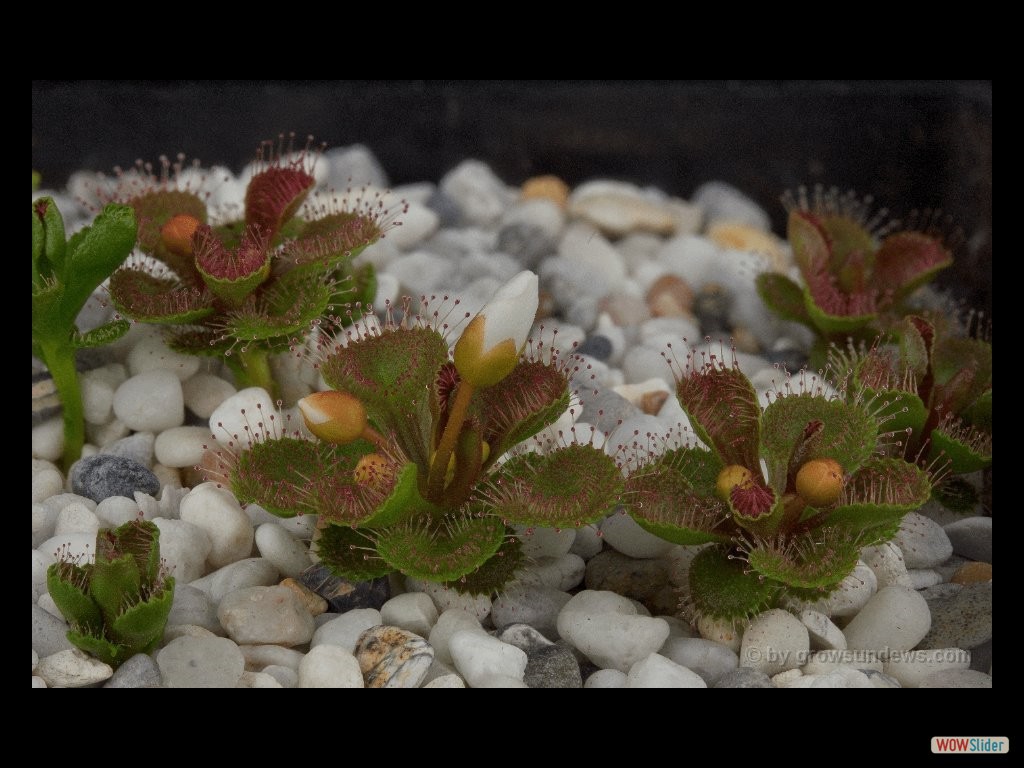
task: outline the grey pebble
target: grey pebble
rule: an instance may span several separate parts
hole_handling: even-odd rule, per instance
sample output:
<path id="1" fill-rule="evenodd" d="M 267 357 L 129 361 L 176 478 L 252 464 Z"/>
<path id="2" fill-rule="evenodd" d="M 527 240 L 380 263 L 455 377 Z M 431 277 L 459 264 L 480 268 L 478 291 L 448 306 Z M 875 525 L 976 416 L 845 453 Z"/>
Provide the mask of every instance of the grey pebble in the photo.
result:
<path id="1" fill-rule="evenodd" d="M 160 483 L 158 479 L 147 467 L 132 459 L 106 454 L 98 454 L 81 460 L 75 464 L 70 473 L 72 491 L 98 503 L 111 496 L 122 496 L 132 499 L 136 491 L 155 496 L 159 495 Z"/>
<path id="2" fill-rule="evenodd" d="M 152 688 L 161 686 L 162 680 L 159 669 L 154 659 L 146 654 L 139 653 L 126 660 L 114 673 L 112 677 L 102 686 L 106 688 Z"/>
<path id="3" fill-rule="evenodd" d="M 531 688 L 582 688 L 583 680 L 579 665 L 573 652 L 563 641 L 552 645 L 537 648 L 527 654 L 527 664 L 523 681 Z"/>
<path id="4" fill-rule="evenodd" d="M 952 544 L 954 553 L 972 560 L 992 563 L 992 518 L 977 516 L 963 519 L 946 525 L 944 529 Z"/>
<path id="5" fill-rule="evenodd" d="M 939 648 L 959 648 L 970 650 L 992 639 L 992 581 L 965 585 L 954 594 L 935 598 L 925 597 L 931 613 L 931 628 L 917 647 L 922 649 Z"/>
<path id="6" fill-rule="evenodd" d="M 774 688 L 769 676 L 760 671 L 745 667 L 740 667 L 721 676 L 712 687 L 717 688 Z"/>

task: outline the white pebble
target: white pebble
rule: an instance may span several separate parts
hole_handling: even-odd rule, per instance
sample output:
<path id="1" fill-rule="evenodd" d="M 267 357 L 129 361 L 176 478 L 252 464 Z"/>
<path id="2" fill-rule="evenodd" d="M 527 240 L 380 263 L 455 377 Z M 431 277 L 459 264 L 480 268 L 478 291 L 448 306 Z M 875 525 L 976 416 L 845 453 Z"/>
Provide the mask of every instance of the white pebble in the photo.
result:
<path id="1" fill-rule="evenodd" d="M 206 560 L 212 548 L 210 537 L 202 528 L 186 521 L 155 518 L 153 522 L 161 532 L 159 542 L 161 558 L 165 561 L 169 574 L 175 577 L 179 583 L 186 584 L 202 577 L 205 571 Z"/>
<path id="2" fill-rule="evenodd" d="M 284 688 L 279 681 L 273 676 L 259 672 L 244 671 L 236 687 L 239 688 Z"/>
<path id="3" fill-rule="evenodd" d="M 50 554 L 33 548 L 32 553 L 32 581 L 33 587 L 41 594 L 47 591 L 46 583 L 47 570 L 51 564 L 55 562 L 55 558 Z"/>
<path id="4" fill-rule="evenodd" d="M 811 653 L 802 669 L 805 674 L 823 674 L 842 667 L 849 667 L 880 672 L 883 666 L 878 654 L 871 651 L 855 651 L 835 649 L 822 650 Z"/>
<path id="5" fill-rule="evenodd" d="M 740 666 L 749 667 L 770 675 L 802 666 L 809 651 L 809 636 L 807 628 L 794 616 L 787 611 L 779 609 L 771 609 L 760 614 L 751 621 L 744 633 L 740 651 Z"/>
<path id="6" fill-rule="evenodd" d="M 463 630 L 484 632 L 479 620 L 472 614 L 460 608 L 451 608 L 441 613 L 429 632 L 428 641 L 434 649 L 435 655 L 435 660 L 447 664 L 454 664 L 449 648 L 450 639 L 455 633 Z"/>
<path id="7" fill-rule="evenodd" d="M 558 634 L 602 668 L 612 667 L 626 673 L 634 663 L 657 651 L 664 643 L 670 632 L 668 624 L 664 620 L 638 615 L 637 605 L 625 597 L 606 591 L 584 590 L 573 597 L 561 610 L 557 619 Z"/>
<path id="8" fill-rule="evenodd" d="M 180 519 L 198 526 L 208 533 L 212 545 L 208 559 L 211 566 L 217 568 L 247 557 L 253 548 L 254 532 L 252 524 L 231 492 L 209 481 L 196 487 L 181 500 L 179 508 Z"/>
<path id="9" fill-rule="evenodd" d="M 167 467 L 180 468 L 195 466 L 201 462 L 206 445 L 213 444 L 209 430 L 203 427 L 192 427 L 184 426 L 163 430 L 156 439 L 154 447 L 156 460 Z"/>
<path id="10" fill-rule="evenodd" d="M 311 647 L 327 644 L 336 645 L 354 655 L 358 639 L 366 629 L 383 624 L 382 615 L 377 609 L 366 608 L 364 609 L 354 609 L 328 621 L 316 628 L 310 643 Z"/>
<path id="11" fill-rule="evenodd" d="M 900 651 L 911 649 L 924 638 L 931 626 L 931 615 L 927 602 L 919 593 L 907 587 L 893 585 L 878 591 L 844 629 L 849 649 L 858 649 Z"/>
<path id="12" fill-rule="evenodd" d="M 578 556 L 585 561 L 588 560 L 600 552 L 603 548 L 603 538 L 599 534 L 599 530 L 596 526 L 591 525 L 576 529 L 576 534 L 570 553 Z"/>
<path id="13" fill-rule="evenodd" d="M 487 677 L 491 675 L 501 675 L 521 681 L 525 672 L 527 661 L 527 655 L 520 649 L 474 630 L 460 630 L 452 635 L 449 641 L 449 650 L 456 668 L 471 687 L 483 687 Z"/>
<path id="14" fill-rule="evenodd" d="M 434 211 L 421 204 L 410 202 L 407 211 L 400 217 L 401 225 L 388 232 L 387 239 L 400 249 L 406 250 L 416 245 L 434 233 L 439 226 L 439 217 Z"/>
<path id="15" fill-rule="evenodd" d="M 577 554 L 569 553 L 557 558 L 539 558 L 535 564 L 516 573 L 517 577 L 524 581 L 531 577 L 535 577 L 540 583 L 559 591 L 566 592 L 577 586 L 584 580 L 586 565 L 582 558 Z"/>
<path id="16" fill-rule="evenodd" d="M 184 382 L 182 386 L 185 406 L 193 413 L 200 418 L 209 419 L 217 407 L 237 392 L 236 388 L 229 382 L 215 375 L 206 373 L 198 373 Z"/>
<path id="17" fill-rule="evenodd" d="M 62 621 L 66 621 L 65 617 L 51 596 L 48 592 L 43 592 L 39 597 L 36 604 L 56 618 Z"/>
<path id="18" fill-rule="evenodd" d="M 37 547 L 45 541 L 53 536 L 57 517 L 60 510 L 43 503 L 32 503 L 32 543 L 33 547 Z"/>
<path id="19" fill-rule="evenodd" d="M 406 579 L 406 586 L 409 592 L 423 592 L 431 597 L 439 613 L 442 613 L 450 608 L 459 608 L 465 610 L 473 615 L 482 622 L 490 615 L 492 603 L 489 597 L 485 595 L 479 595 L 463 594 L 452 588 L 432 582 L 421 581 L 410 577 Z"/>
<path id="20" fill-rule="evenodd" d="M 943 579 L 942 575 L 935 570 L 931 569 L 908 569 L 909 586 L 913 589 L 920 590 L 942 583 Z"/>
<path id="21" fill-rule="evenodd" d="M 738 667 L 738 655 L 731 649 L 719 643 L 701 638 L 681 637 L 670 636 L 659 651 L 659 655 L 700 676 L 707 685 L 713 685 L 720 677 Z"/>
<path id="22" fill-rule="evenodd" d="M 424 638 L 428 637 L 431 629 L 437 621 L 439 615 L 438 610 L 429 596 L 420 592 L 410 592 L 393 597 L 383 604 L 380 610 L 383 625 L 396 626 L 417 634 Z"/>
<path id="23" fill-rule="evenodd" d="M 309 541 L 313 536 L 317 528 L 318 515 L 306 514 L 299 514 L 294 517 L 288 518 L 275 518 L 277 524 L 281 527 L 294 538 L 300 540 Z"/>
<path id="24" fill-rule="evenodd" d="M 507 209 L 502 218 L 502 226 L 521 225 L 541 230 L 548 238 L 555 240 L 561 233 L 565 223 L 565 215 L 560 207 L 552 200 L 544 198 L 534 198 L 519 201 Z"/>
<path id="25" fill-rule="evenodd" d="M 41 677 L 37 675 L 32 675 L 32 688 L 46 688 L 48 687 L 45 680 Z"/>
<path id="26" fill-rule="evenodd" d="M 132 499 L 121 496 L 111 496 L 101 501 L 97 506 L 95 512 L 97 516 L 105 526 L 116 527 L 137 518 L 140 512 L 138 504 Z"/>
<path id="27" fill-rule="evenodd" d="M 859 562 L 853 572 L 842 580 L 837 588 L 826 596 L 814 601 L 786 598 L 782 601 L 785 607 L 797 613 L 806 609 L 815 610 L 828 616 L 846 618 L 856 615 L 868 602 L 877 591 L 877 580 L 873 571 L 865 563 Z"/>
<path id="28" fill-rule="evenodd" d="M 446 674 L 434 678 L 425 684 L 420 688 L 466 688 L 465 683 L 462 678 L 455 674 Z"/>
<path id="29" fill-rule="evenodd" d="M 297 671 L 304 654 L 293 649 L 277 645 L 264 645 L 250 645 L 240 646 L 247 669 L 258 671 L 266 671 L 266 667 L 276 666 Z"/>
<path id="30" fill-rule="evenodd" d="M 652 534 L 644 529 L 629 515 L 617 513 L 610 516 L 601 523 L 600 529 L 605 542 L 623 554 L 636 558 L 655 558 L 667 555 L 673 548 L 673 544 Z"/>
<path id="31" fill-rule="evenodd" d="M 209 417 L 210 433 L 216 436 L 218 443 L 232 443 L 235 450 L 247 450 L 256 439 L 261 439 L 264 435 L 274 438 L 281 437 L 281 420 L 278 416 L 276 406 L 266 391 L 258 387 L 250 387 L 239 391 L 222 402 Z"/>
<path id="32" fill-rule="evenodd" d="M 801 622 L 808 630 L 811 648 L 817 650 L 845 650 L 847 646 L 846 639 L 841 630 L 826 616 L 819 612 L 808 609 L 801 612 L 799 616 Z"/>
<path id="33" fill-rule="evenodd" d="M 918 688 L 930 676 L 936 673 L 957 670 L 965 670 L 969 668 L 971 659 L 970 653 L 959 648 L 943 648 L 890 653 L 883 665 L 883 672 L 897 679 L 904 688 Z"/>
<path id="34" fill-rule="evenodd" d="M 267 675 L 276 680 L 280 687 L 285 688 L 296 688 L 298 685 L 298 675 L 297 670 L 288 667 L 276 665 L 269 665 L 262 670 L 262 674 Z"/>
<path id="35" fill-rule="evenodd" d="M 594 285 L 602 284 L 611 287 L 619 287 L 626 278 L 626 266 L 622 257 L 602 234 L 589 224 L 573 223 L 566 228 L 558 247 L 558 255 L 576 269 L 594 280 Z"/>
<path id="36" fill-rule="evenodd" d="M 244 671 L 244 658 L 238 646 L 227 638 L 184 635 L 171 640 L 157 654 L 157 660 L 164 686 L 168 688 L 235 688 Z"/>
<path id="37" fill-rule="evenodd" d="M 161 334 L 154 333 L 141 338 L 131 349 L 126 360 L 129 371 L 133 376 L 154 371 L 167 371 L 172 373 L 181 381 L 188 379 L 198 371 L 202 362 L 199 357 L 177 352 L 169 348 L 164 342 Z"/>
<path id="38" fill-rule="evenodd" d="M 282 575 L 296 579 L 302 572 L 312 564 L 308 551 L 302 542 L 293 537 L 282 527 L 275 522 L 261 525 L 255 532 L 255 543 L 263 557 L 272 563 Z"/>
<path id="39" fill-rule="evenodd" d="M 303 657 L 298 670 L 298 688 L 364 688 L 363 678 L 358 662 L 352 653 L 336 645 L 324 644 L 313 648 Z"/>
<path id="40" fill-rule="evenodd" d="M 59 416 L 32 428 L 32 457 L 52 461 L 59 460 L 62 456 L 64 441 L 63 419 Z"/>
<path id="41" fill-rule="evenodd" d="M 114 396 L 113 409 L 118 420 L 131 430 L 157 432 L 181 425 L 184 420 L 184 404 L 180 379 L 173 373 L 166 370 L 155 370 L 131 377 L 119 386 Z"/>
<path id="42" fill-rule="evenodd" d="M 60 493 L 63 486 L 63 479 L 60 473 L 54 469 L 45 469 L 38 472 L 34 472 L 32 476 L 32 503 L 41 502 L 50 497 Z"/>
<path id="43" fill-rule="evenodd" d="M 627 675 L 627 688 L 707 688 L 706 682 L 696 673 L 657 653 L 653 653 L 632 665 Z"/>
<path id="44" fill-rule="evenodd" d="M 485 163 L 478 160 L 468 159 L 461 163 L 443 177 L 438 184 L 439 190 L 452 200 L 459 209 L 464 223 L 481 226 L 487 226 L 497 221 L 514 198 L 513 194 Z"/>
<path id="45" fill-rule="evenodd" d="M 875 573 L 878 589 L 892 585 L 897 585 L 910 587 L 911 583 L 902 551 L 894 542 L 890 541 L 876 546 L 866 547 L 862 550 L 861 558 L 871 569 Z"/>
<path id="46" fill-rule="evenodd" d="M 131 429 L 123 422 L 119 418 L 115 418 L 102 425 L 97 425 L 86 423 L 86 438 L 94 445 L 104 448 L 124 438 L 128 437 L 131 433 Z"/>
<path id="47" fill-rule="evenodd" d="M 717 642 L 738 653 L 741 648 L 743 634 L 746 626 L 746 622 L 722 618 L 718 618 L 707 615 L 701 615 L 697 621 L 697 627 L 700 637 Z"/>
<path id="48" fill-rule="evenodd" d="M 258 586 L 273 586 L 279 581 L 279 574 L 270 562 L 263 558 L 247 558 L 228 565 L 192 582 L 192 586 L 207 593 L 215 603 L 219 603 L 225 595 L 243 588 Z"/>
<path id="49" fill-rule="evenodd" d="M 44 680 L 49 687 L 71 688 L 88 686 L 105 681 L 113 675 L 112 667 L 92 657 L 77 649 L 61 651 L 41 659 L 35 669 L 35 674 Z"/>
<path id="50" fill-rule="evenodd" d="M 286 586 L 255 586 L 234 591 L 223 597 L 218 608 L 218 618 L 228 635 L 238 644 L 270 644 L 288 647 L 308 643 L 313 636 L 315 625 L 313 618 L 294 591 Z"/>
<path id="51" fill-rule="evenodd" d="M 64 507 L 58 514 L 55 525 L 55 535 L 60 535 L 68 533 L 83 533 L 96 534 L 100 526 L 100 520 L 96 514 L 83 504 L 74 502 Z"/>
<path id="52" fill-rule="evenodd" d="M 745 224 L 767 232 L 771 230 L 771 219 L 765 210 L 748 196 L 728 183 L 715 180 L 701 184 L 694 192 L 690 200 L 691 204 L 704 209 L 709 224 L 719 221 L 728 221 Z"/>
<path id="53" fill-rule="evenodd" d="M 470 687 L 479 688 L 528 688 L 527 684 L 516 677 L 510 675 L 496 674 L 484 674 L 477 682 L 477 684 Z"/>
<path id="54" fill-rule="evenodd" d="M 672 232 L 675 228 L 675 218 L 662 197 L 646 194 L 634 185 L 619 181 L 594 180 L 580 185 L 573 192 L 568 201 L 569 215 L 585 219 L 611 235 L 620 236 L 636 230 L 652 231 L 663 234 Z"/>
<path id="55" fill-rule="evenodd" d="M 953 553 L 952 543 L 942 526 L 925 516 L 912 511 L 904 517 L 893 541 L 902 551 L 907 569 L 931 568 L 945 562 Z"/>
<path id="56" fill-rule="evenodd" d="M 584 684 L 584 688 L 627 688 L 628 680 L 627 674 L 616 669 L 600 669 L 589 676 Z"/>
<path id="57" fill-rule="evenodd" d="M 522 545 L 522 551 L 525 556 L 531 559 L 538 559 L 542 557 L 559 557 L 569 552 L 576 537 L 576 529 L 568 528 L 557 529 L 542 527 L 531 527 L 523 525 L 514 525 L 513 527 Z"/>
<path id="58" fill-rule="evenodd" d="M 93 372 L 86 372 L 80 378 L 80 385 L 84 419 L 88 424 L 103 425 L 111 419 L 115 387 L 102 376 L 89 375 Z"/>

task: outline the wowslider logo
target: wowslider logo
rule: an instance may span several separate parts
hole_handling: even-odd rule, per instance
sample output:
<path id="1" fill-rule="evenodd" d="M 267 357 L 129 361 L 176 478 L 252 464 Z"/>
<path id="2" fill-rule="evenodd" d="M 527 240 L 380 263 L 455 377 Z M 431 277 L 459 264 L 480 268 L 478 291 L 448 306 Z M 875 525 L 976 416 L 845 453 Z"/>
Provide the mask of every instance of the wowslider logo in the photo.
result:
<path id="1" fill-rule="evenodd" d="M 931 737 L 931 752 L 938 754 L 1004 754 L 1009 752 L 1009 742 L 1008 737 Z"/>

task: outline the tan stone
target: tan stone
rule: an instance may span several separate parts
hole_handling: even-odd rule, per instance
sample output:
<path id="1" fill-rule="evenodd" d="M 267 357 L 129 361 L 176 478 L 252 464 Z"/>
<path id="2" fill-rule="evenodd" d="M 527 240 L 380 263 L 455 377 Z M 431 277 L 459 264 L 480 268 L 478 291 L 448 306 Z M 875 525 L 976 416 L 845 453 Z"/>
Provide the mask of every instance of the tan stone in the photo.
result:
<path id="1" fill-rule="evenodd" d="M 789 265 L 789 258 L 780 240 L 771 233 L 742 223 L 723 221 L 711 224 L 706 234 L 708 238 L 724 248 L 757 253 L 763 255 L 771 269 L 781 272 L 787 272 Z"/>
<path id="2" fill-rule="evenodd" d="M 967 584 L 992 581 L 992 564 L 984 562 L 972 562 L 965 563 L 956 570 L 950 579 L 950 583 Z"/>
<path id="3" fill-rule="evenodd" d="M 551 175 L 545 175 L 530 178 L 523 183 L 520 195 L 522 200 L 536 199 L 540 198 L 553 201 L 561 208 L 565 209 L 568 199 L 570 190 L 567 184 L 557 176 Z"/>
<path id="4" fill-rule="evenodd" d="M 647 292 L 646 300 L 652 316 L 657 317 L 692 317 L 692 312 L 694 300 L 694 291 L 684 279 L 676 275 L 666 273 L 653 282 Z"/>
<path id="5" fill-rule="evenodd" d="M 280 585 L 291 589 L 299 598 L 302 603 L 313 617 L 326 613 L 328 606 L 327 601 L 322 597 L 306 587 L 306 586 L 292 578 L 286 578 L 280 582 Z"/>

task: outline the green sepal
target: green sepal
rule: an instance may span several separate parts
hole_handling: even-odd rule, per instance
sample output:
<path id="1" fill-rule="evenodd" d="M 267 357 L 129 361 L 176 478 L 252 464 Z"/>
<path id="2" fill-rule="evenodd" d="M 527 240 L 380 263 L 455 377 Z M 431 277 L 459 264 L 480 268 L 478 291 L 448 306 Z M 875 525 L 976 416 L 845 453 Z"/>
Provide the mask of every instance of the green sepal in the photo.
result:
<path id="1" fill-rule="evenodd" d="M 765 305 L 783 319 L 801 323 L 808 326 L 812 326 L 813 322 L 805 303 L 805 294 L 802 288 L 786 276 L 775 272 L 764 272 L 757 276 L 756 283 L 757 292 Z"/>
<path id="2" fill-rule="evenodd" d="M 95 634 L 103 632 L 103 617 L 98 605 L 78 584 L 87 584 L 90 566 L 83 567 L 70 563 L 58 563 L 50 564 L 47 570 L 47 589 L 55 604 L 72 628 L 85 634 Z M 67 573 L 62 577 L 61 572 L 70 570 L 75 578 L 69 578 Z"/>
<path id="3" fill-rule="evenodd" d="M 73 346 L 77 349 L 99 347 L 113 342 L 122 337 L 127 333 L 131 326 L 127 320 L 118 319 L 99 326 L 83 334 L 75 333 L 72 340 Z"/>
<path id="4" fill-rule="evenodd" d="M 469 574 L 489 560 L 499 549 L 505 536 L 505 527 L 498 517 L 488 516 L 478 517 L 462 513 L 445 516 L 440 520 L 417 518 L 378 532 L 377 549 L 381 556 L 396 569 L 408 576 L 434 582 L 450 582 Z"/>
<path id="5" fill-rule="evenodd" d="M 929 459 L 933 461 L 943 461 L 948 460 L 948 470 L 956 474 L 963 474 L 984 469 L 991 465 L 992 461 L 991 453 L 982 450 L 969 444 L 946 432 L 940 427 L 936 427 L 932 432 L 930 438 Z M 976 433 L 981 438 L 983 433 L 969 426 L 961 426 L 958 432 Z M 991 443 L 983 438 L 977 442 L 983 445 Z"/>
<path id="6" fill-rule="evenodd" d="M 496 471 L 486 496 L 489 511 L 506 522 L 549 527 L 573 528 L 597 521 L 608 515 L 619 502 L 623 486 L 621 469 L 604 451 L 587 444 L 570 444 L 546 454 L 526 453 L 513 456 Z"/>
<path id="7" fill-rule="evenodd" d="M 139 600 L 142 583 L 142 579 L 135 557 L 131 554 L 127 554 L 111 562 L 103 562 L 98 558 L 92 572 L 89 584 L 89 593 L 100 609 L 107 624 L 111 626 L 117 616 L 127 609 L 129 604 L 126 599 L 133 602 Z"/>
<path id="8" fill-rule="evenodd" d="M 750 571 L 745 562 L 722 546 L 710 546 L 700 551 L 691 562 L 688 576 L 691 602 L 699 615 L 730 620 L 746 619 L 773 606 L 782 594 L 782 585 Z"/>
<path id="9" fill-rule="evenodd" d="M 167 619 L 171 610 L 174 596 L 174 578 L 168 578 L 159 594 L 149 596 L 147 599 L 127 609 L 110 624 L 110 637 L 119 644 L 128 647 L 133 653 L 150 653 L 159 643 L 162 638 Z"/>

